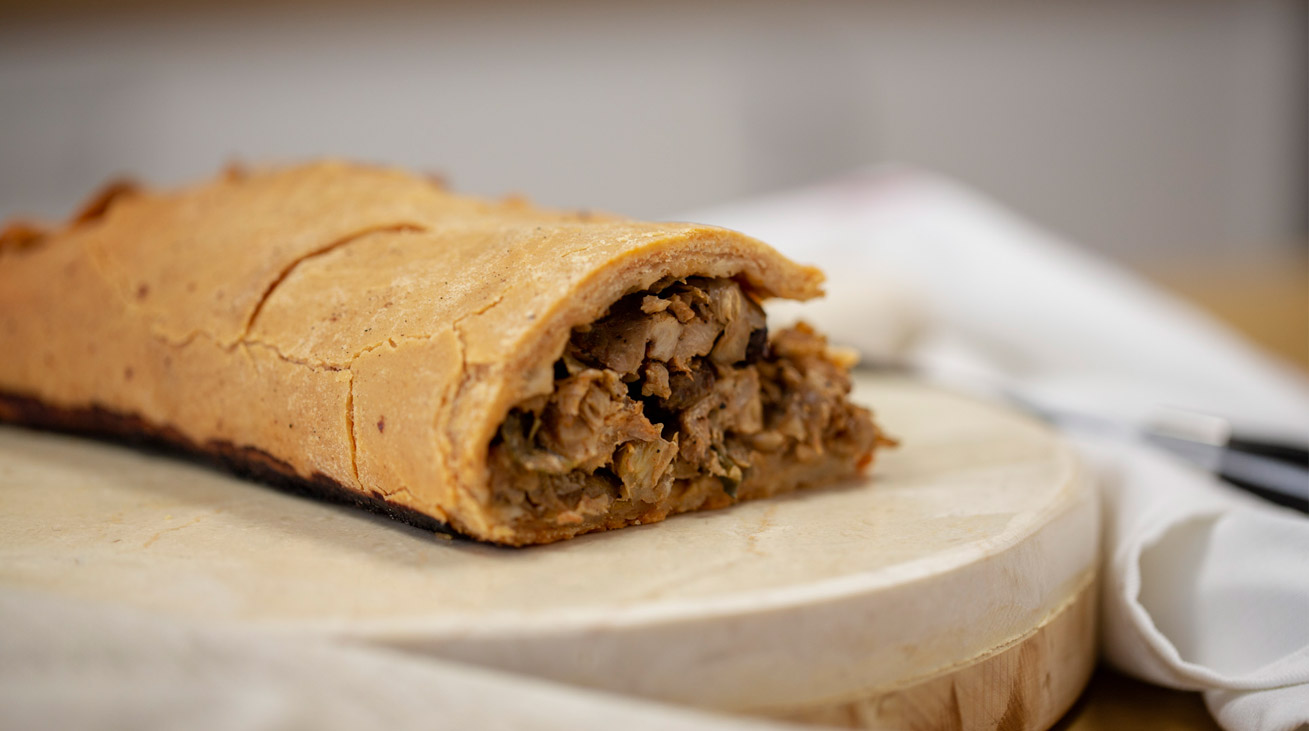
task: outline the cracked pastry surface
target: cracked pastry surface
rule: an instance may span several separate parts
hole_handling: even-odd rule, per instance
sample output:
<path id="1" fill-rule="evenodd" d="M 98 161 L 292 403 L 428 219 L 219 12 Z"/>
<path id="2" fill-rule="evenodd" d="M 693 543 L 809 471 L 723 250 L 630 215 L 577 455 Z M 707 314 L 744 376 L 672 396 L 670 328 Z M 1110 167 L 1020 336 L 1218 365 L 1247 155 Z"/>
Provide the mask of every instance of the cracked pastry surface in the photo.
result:
<path id="1" fill-rule="evenodd" d="M 0 343 L 11 356 L 0 364 L 0 420 L 81 430 L 145 433 L 202 453 L 261 454 L 279 476 L 440 523 L 472 537 L 508 544 L 535 544 L 854 475 L 882 439 L 866 411 L 848 403 L 847 366 L 814 332 L 802 329 L 768 335 L 759 302 L 768 297 L 808 298 L 820 294 L 821 275 L 736 232 L 690 224 L 654 224 L 453 195 L 424 179 L 390 169 L 324 162 L 290 168 L 234 173 L 191 188 L 157 193 L 120 185 L 66 225 L 50 228 L 14 223 L 0 235 Z M 116 415 L 115 429 L 89 414 Z"/>

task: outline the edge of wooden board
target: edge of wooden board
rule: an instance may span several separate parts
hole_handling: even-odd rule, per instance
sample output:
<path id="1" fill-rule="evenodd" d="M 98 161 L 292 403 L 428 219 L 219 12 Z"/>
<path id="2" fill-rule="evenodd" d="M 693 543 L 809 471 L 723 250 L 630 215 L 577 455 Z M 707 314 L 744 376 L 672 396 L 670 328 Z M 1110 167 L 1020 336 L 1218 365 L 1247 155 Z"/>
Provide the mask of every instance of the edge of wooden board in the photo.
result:
<path id="1" fill-rule="evenodd" d="M 855 699 L 769 713 L 771 717 L 789 721 L 845 728 L 972 731 L 991 728 L 1012 731 L 1049 728 L 1068 711 L 1088 683 L 1096 661 L 1096 632 L 1097 580 L 1092 572 L 1078 591 L 1029 633 L 974 660 L 927 679 L 920 679 L 893 690 L 880 689 Z"/>

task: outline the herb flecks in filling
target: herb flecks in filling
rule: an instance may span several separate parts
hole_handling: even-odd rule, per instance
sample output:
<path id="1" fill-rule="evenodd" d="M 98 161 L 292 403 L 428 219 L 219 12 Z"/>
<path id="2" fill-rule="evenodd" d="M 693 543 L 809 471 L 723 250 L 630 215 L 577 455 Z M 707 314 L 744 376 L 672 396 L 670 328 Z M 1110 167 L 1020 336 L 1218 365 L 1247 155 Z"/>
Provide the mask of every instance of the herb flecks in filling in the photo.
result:
<path id="1" fill-rule="evenodd" d="M 802 323 L 769 336 L 762 308 L 732 279 L 688 278 L 622 298 L 601 320 L 575 329 L 556 370 L 554 392 L 522 402 L 507 417 L 491 447 L 493 500 L 516 518 L 541 520 L 562 526 L 612 519 L 661 518 L 668 513 L 729 503 L 737 497 L 753 497 L 853 474 L 882 440 L 868 411 L 849 402 L 848 363 L 830 351 L 824 338 Z"/>

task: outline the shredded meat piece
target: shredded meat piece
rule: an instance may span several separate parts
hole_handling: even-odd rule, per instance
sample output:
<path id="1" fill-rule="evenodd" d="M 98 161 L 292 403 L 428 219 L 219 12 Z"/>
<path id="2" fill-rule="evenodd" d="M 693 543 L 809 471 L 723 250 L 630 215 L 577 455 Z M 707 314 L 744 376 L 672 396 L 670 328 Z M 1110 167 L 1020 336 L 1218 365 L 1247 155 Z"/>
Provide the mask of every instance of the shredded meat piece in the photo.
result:
<path id="1" fill-rule="evenodd" d="M 856 462 L 864 459 L 882 438 L 867 411 L 848 402 L 850 384 L 845 364 L 828 349 L 825 339 L 803 324 L 768 336 L 763 310 L 737 282 L 729 279 L 688 278 L 619 300 L 601 320 L 576 329 L 557 367 L 554 393 L 525 401 L 509 414 L 491 448 L 494 495 L 503 505 L 565 525 L 596 519 L 620 504 L 655 504 L 711 480 L 729 501 L 760 460 L 782 457 L 807 463 L 832 453 Z"/>
<path id="2" fill-rule="evenodd" d="M 676 434 L 671 442 L 656 438 L 652 441 L 632 441 L 621 446 L 616 453 L 614 469 L 622 483 L 621 498 L 652 503 L 667 496 L 671 489 L 672 475 L 668 470 L 678 451 L 678 438 Z"/>
<path id="3" fill-rule="evenodd" d="M 683 294 L 678 293 L 673 295 L 669 298 L 669 308 L 680 322 L 685 323 L 695 318 L 695 313 Z"/>
<path id="4" fill-rule="evenodd" d="M 665 410 L 674 411 L 682 411 L 687 409 L 697 402 L 702 400 L 713 388 L 717 379 L 717 370 L 709 367 L 700 367 L 684 371 L 676 371 L 670 374 L 669 379 L 670 395 L 659 403 Z"/>
<path id="5" fill-rule="evenodd" d="M 642 372 L 643 377 L 641 391 L 642 396 L 655 396 L 666 401 L 672 397 L 669 372 L 664 364 L 656 361 L 648 361 L 644 366 Z"/>
<path id="6" fill-rule="evenodd" d="M 661 432 L 643 415 L 643 403 L 628 398 L 627 390 L 615 372 L 607 370 L 586 369 L 559 382 L 555 395 L 544 409 L 539 419 L 536 441 L 545 452 L 561 457 L 569 470 L 579 469 L 593 471 L 608 464 L 616 446 L 633 440 L 648 441 L 659 439 Z"/>
<path id="7" fill-rule="evenodd" d="M 655 295 L 647 295 L 642 298 L 641 310 L 648 314 L 653 314 L 657 312 L 662 312 L 668 309 L 670 302 Z"/>
<path id="8" fill-rule="evenodd" d="M 648 344 L 643 355 L 649 360 L 645 362 L 665 363 L 671 359 L 683 335 L 684 326 L 675 317 L 664 312 L 651 314 Z"/>

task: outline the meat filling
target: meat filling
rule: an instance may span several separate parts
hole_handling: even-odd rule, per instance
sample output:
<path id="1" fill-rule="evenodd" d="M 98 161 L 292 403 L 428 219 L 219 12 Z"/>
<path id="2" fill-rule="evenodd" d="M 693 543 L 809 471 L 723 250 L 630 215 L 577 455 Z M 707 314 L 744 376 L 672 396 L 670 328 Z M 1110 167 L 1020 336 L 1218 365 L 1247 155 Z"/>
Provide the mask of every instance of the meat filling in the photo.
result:
<path id="1" fill-rule="evenodd" d="M 599 321 L 575 329 L 556 370 L 554 392 L 522 402 L 507 417 L 491 447 L 493 500 L 516 518 L 542 520 L 561 526 L 617 520 L 658 519 L 672 512 L 724 505 L 739 497 L 753 497 L 850 474 L 868 461 L 881 436 L 868 411 L 849 402 L 848 364 L 828 350 L 825 339 L 803 324 L 769 336 L 762 308 L 732 279 L 688 278 L 623 298 Z"/>

